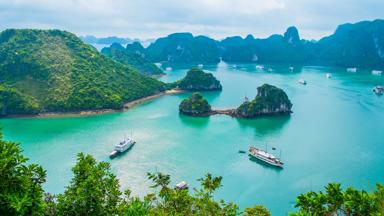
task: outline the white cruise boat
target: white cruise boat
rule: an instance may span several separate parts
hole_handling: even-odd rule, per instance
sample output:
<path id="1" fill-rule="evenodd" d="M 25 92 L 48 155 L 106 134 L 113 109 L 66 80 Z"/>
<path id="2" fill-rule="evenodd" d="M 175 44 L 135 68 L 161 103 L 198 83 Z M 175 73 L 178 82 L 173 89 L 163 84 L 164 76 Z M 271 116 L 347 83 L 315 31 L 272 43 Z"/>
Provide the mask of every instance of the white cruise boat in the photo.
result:
<path id="1" fill-rule="evenodd" d="M 326 76 L 329 80 L 332 76 L 332 74 L 330 73 L 326 73 Z"/>
<path id="2" fill-rule="evenodd" d="M 372 90 L 378 95 L 383 95 L 384 92 L 384 88 L 381 86 L 377 86 Z"/>
<path id="3" fill-rule="evenodd" d="M 117 155 L 122 153 L 132 148 L 136 142 L 130 138 L 125 138 L 124 140 L 115 145 L 114 149 L 110 154 L 110 158 L 113 158 L 117 156 Z"/>
<path id="4" fill-rule="evenodd" d="M 346 72 L 351 72 L 356 73 L 357 72 L 357 68 L 353 67 L 354 68 L 349 68 L 345 69 L 348 71 Z"/>
<path id="5" fill-rule="evenodd" d="M 202 64 L 198 64 L 198 68 L 203 68 L 205 66 Z"/>
<path id="6" fill-rule="evenodd" d="M 273 155 L 267 152 L 252 146 L 249 149 L 249 155 L 252 157 L 269 164 L 278 167 L 283 168 L 283 162 L 279 161 L 281 160 L 279 159 Z"/>
<path id="7" fill-rule="evenodd" d="M 176 183 L 175 189 L 180 190 L 188 189 L 189 188 L 188 184 L 184 181 L 179 182 L 177 185 Z"/>
<path id="8" fill-rule="evenodd" d="M 298 82 L 303 85 L 306 85 L 307 83 L 302 77 Z"/>
<path id="9" fill-rule="evenodd" d="M 165 70 L 168 71 L 172 71 L 172 67 L 166 67 Z"/>
<path id="10" fill-rule="evenodd" d="M 289 67 L 289 71 L 292 72 L 294 71 L 294 67 L 290 66 L 292 67 Z"/>
<path id="11" fill-rule="evenodd" d="M 382 75 L 382 71 L 380 70 L 372 70 L 372 74 L 375 75 Z"/>
<path id="12" fill-rule="evenodd" d="M 260 65 L 256 65 L 256 69 L 259 70 L 264 70 L 264 66 Z"/>

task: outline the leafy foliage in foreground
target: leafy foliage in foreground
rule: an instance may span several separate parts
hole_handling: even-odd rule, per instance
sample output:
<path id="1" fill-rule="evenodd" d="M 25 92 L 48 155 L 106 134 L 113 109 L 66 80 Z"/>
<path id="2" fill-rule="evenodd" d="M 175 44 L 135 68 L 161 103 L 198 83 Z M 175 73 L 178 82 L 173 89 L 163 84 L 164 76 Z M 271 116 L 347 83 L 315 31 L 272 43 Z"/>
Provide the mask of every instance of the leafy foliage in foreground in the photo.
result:
<path id="1" fill-rule="evenodd" d="M 132 196 L 130 189 L 121 193 L 119 182 L 115 175 L 111 172 L 110 164 L 106 162 L 98 162 L 91 156 L 80 153 L 77 158 L 77 162 L 72 170 L 74 175 L 69 185 L 63 193 L 56 196 L 44 192 L 42 185 L 45 181 L 46 173 L 41 167 L 35 164 L 27 164 L 27 160 L 22 154 L 18 144 L 11 142 L 4 141 L 0 133 L 0 215 L 20 216 L 33 215 L 59 216 L 70 215 L 90 215 L 101 216 L 108 215 L 145 216 L 158 216 L 171 215 L 175 216 L 196 215 L 217 216 L 215 215 L 230 216 L 242 215 L 247 216 L 271 216 L 270 212 L 262 206 L 256 205 L 241 211 L 237 205 L 231 202 L 217 201 L 213 199 L 214 192 L 221 187 L 222 177 L 216 177 L 210 174 L 198 180 L 202 187 L 193 190 L 192 194 L 189 190 L 181 189 L 176 189 L 171 186 L 170 176 L 162 173 L 148 173 L 148 177 L 153 183 L 151 187 L 157 192 L 148 194 L 143 198 Z M 311 192 L 301 195 L 297 198 L 296 205 L 300 209 L 291 216 L 318 215 L 345 215 L 358 216 L 363 215 L 378 216 L 384 214 L 384 185 L 378 185 L 375 191 L 371 193 L 350 188 L 342 190 L 339 184 L 333 183 L 326 186 L 326 192 Z"/>
<path id="2" fill-rule="evenodd" d="M 17 143 L 4 141 L 0 131 L 0 215 L 43 215 L 45 207 L 45 204 L 43 200 L 43 192 L 42 185 L 45 181 L 46 173 L 41 166 L 34 164 L 26 165 L 27 159 L 22 154 L 20 149 Z"/>
<path id="3" fill-rule="evenodd" d="M 40 112 L 51 111 L 74 111 L 109 108 L 116 109 L 121 108 L 125 102 L 153 94 L 164 89 L 164 83 L 143 75 L 131 67 L 116 62 L 102 55 L 90 45 L 85 44 L 73 34 L 64 31 L 52 30 L 9 29 L 0 33 L 0 83 L 15 89 L 25 98 L 30 98 L 29 102 L 34 101 L 39 106 L 31 106 Z M 1 95 L 0 101 L 6 101 L 3 105 L 4 114 L 24 114 L 36 111 L 33 109 L 22 109 L 12 106 L 17 103 L 11 99 L 15 97 L 8 98 Z"/>
<path id="4" fill-rule="evenodd" d="M 297 198 L 295 207 L 300 207 L 299 212 L 291 214 L 292 216 L 311 215 L 338 215 L 375 216 L 384 215 L 384 186 L 379 184 L 378 184 L 375 192 L 370 193 L 363 190 L 359 191 L 351 187 L 347 188 L 346 190 L 342 190 L 341 185 L 337 183 L 330 183 L 325 188 L 325 192 L 310 192 L 301 195 Z"/>

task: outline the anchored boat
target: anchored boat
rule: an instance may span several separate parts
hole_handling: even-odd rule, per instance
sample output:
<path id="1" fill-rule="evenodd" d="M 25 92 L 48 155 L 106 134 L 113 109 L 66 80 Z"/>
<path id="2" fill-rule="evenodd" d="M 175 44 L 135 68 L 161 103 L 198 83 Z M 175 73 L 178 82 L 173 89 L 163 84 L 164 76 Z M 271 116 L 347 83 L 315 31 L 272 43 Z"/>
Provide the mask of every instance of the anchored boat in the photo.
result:
<path id="1" fill-rule="evenodd" d="M 266 151 L 264 151 L 253 146 L 251 146 L 249 150 L 249 156 L 269 164 L 276 167 L 283 168 L 283 165 L 284 163 L 280 161 L 280 159 L 271 154 Z"/>
<path id="2" fill-rule="evenodd" d="M 298 82 L 303 85 L 306 85 L 307 83 L 302 77 Z"/>
<path id="3" fill-rule="evenodd" d="M 112 159 L 113 158 L 120 154 L 125 152 L 125 151 L 129 150 L 134 146 L 136 142 L 130 138 L 125 138 L 124 140 L 115 145 L 114 150 L 111 152 L 109 157 Z"/>
<path id="4" fill-rule="evenodd" d="M 381 86 L 377 86 L 372 90 L 378 95 L 383 95 L 384 92 L 384 88 Z"/>

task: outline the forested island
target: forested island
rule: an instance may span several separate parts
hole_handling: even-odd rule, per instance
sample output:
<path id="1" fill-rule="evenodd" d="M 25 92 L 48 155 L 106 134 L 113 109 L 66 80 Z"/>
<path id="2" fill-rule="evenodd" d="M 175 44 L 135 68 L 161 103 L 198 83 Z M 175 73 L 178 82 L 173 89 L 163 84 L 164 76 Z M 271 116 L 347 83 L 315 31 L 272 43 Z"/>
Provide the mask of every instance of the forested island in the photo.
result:
<path id="1" fill-rule="evenodd" d="M 117 62 L 100 54 L 95 48 L 82 42 L 77 36 L 68 32 L 55 30 L 9 29 L 0 33 L 0 98 L 1 115 L 28 114 L 33 114 L 47 112 L 64 112 L 103 109 L 121 109 L 124 103 L 163 91 L 167 88 L 165 84 L 155 79 L 143 75 L 134 68 Z"/>
<path id="2" fill-rule="evenodd" d="M 250 101 L 248 99 L 236 109 L 227 109 L 223 110 L 217 109 L 211 109 L 211 105 L 207 101 L 207 100 L 197 93 L 192 94 L 192 96 L 183 100 L 179 105 L 179 109 L 180 113 L 187 115 L 196 116 L 206 116 L 219 114 L 223 114 L 238 118 L 254 118 L 262 116 L 271 115 L 282 115 L 291 113 L 292 104 L 287 95 L 283 90 L 268 84 L 264 84 L 257 88 L 258 93 L 254 99 Z"/>
<path id="3" fill-rule="evenodd" d="M 200 116 L 209 115 L 211 111 L 211 107 L 208 102 L 203 96 L 198 93 L 193 93 L 191 96 L 185 99 L 180 103 L 179 108 L 180 113 L 193 116 Z"/>
<path id="4" fill-rule="evenodd" d="M 222 86 L 219 80 L 218 80 L 210 73 L 206 73 L 202 70 L 198 68 L 193 68 L 188 71 L 186 75 L 182 80 L 178 81 L 175 83 L 176 87 L 183 90 L 198 91 L 220 91 L 222 90 Z"/>

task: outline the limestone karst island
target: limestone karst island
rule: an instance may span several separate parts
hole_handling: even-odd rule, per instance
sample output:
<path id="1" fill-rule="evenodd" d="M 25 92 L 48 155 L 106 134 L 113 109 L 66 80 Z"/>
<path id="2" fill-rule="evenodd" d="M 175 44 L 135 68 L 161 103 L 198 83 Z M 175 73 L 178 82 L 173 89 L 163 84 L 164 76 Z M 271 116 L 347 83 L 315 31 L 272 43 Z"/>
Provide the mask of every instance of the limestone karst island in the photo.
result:
<path id="1" fill-rule="evenodd" d="M 384 1 L 372 0 L 357 1 L 241 0 L 150 1 L 118 0 L 27 0 L 0 1 L 0 216 L 272 216 L 384 216 L 384 135 L 383 131 L 384 113 Z"/>

